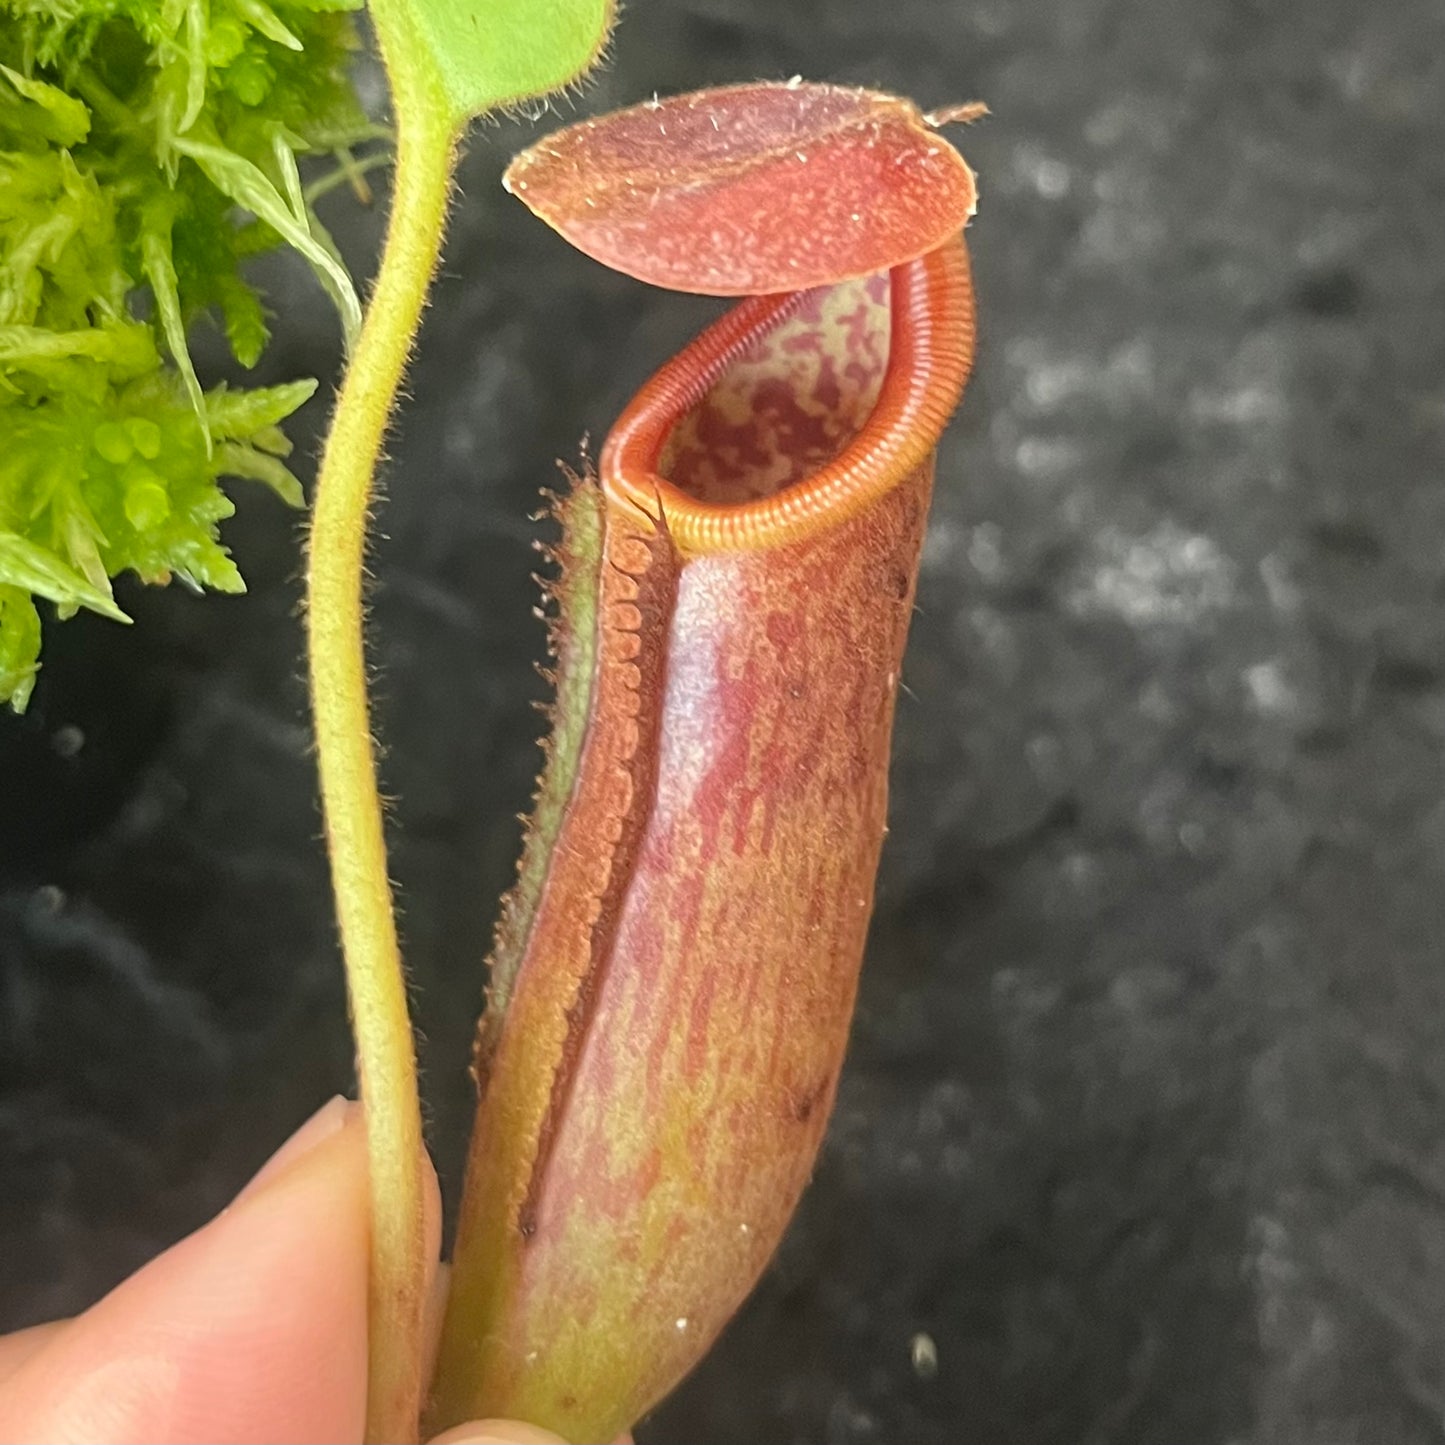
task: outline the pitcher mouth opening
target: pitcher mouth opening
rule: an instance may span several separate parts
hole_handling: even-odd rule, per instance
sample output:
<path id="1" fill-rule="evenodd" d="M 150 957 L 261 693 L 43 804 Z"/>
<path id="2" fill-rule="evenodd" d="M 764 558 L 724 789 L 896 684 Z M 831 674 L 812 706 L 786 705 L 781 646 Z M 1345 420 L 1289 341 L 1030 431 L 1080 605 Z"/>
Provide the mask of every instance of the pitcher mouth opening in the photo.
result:
<path id="1" fill-rule="evenodd" d="M 890 346 L 888 277 L 883 274 L 805 292 L 736 356 L 698 402 L 680 416 L 664 438 L 656 464 L 656 473 L 694 501 L 725 507 L 772 498 L 833 461 L 857 435 L 874 409 L 887 367 Z"/>
<path id="2" fill-rule="evenodd" d="M 856 515 L 929 457 L 962 389 L 972 355 L 973 313 L 966 255 L 960 240 L 893 270 L 802 292 L 750 298 L 722 317 L 652 377 L 620 417 L 602 450 L 599 474 L 608 499 L 666 529 L 683 555 L 762 548 L 795 541 Z"/>

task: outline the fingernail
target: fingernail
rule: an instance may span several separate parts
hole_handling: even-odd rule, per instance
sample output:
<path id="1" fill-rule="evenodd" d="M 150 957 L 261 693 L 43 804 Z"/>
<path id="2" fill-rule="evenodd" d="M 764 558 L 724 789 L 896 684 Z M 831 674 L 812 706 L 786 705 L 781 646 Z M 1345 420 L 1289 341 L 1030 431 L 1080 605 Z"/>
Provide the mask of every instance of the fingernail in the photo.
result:
<path id="1" fill-rule="evenodd" d="M 521 1422 L 506 1420 L 486 1420 L 470 1422 L 453 1428 L 434 1438 L 430 1445 L 565 1445 L 563 1438 L 551 1432 Z"/>
<path id="2" fill-rule="evenodd" d="M 238 1198 L 245 1198 L 271 1181 L 305 1155 L 340 1131 L 357 1105 L 337 1094 L 315 1112 L 271 1157 L 244 1188 Z"/>

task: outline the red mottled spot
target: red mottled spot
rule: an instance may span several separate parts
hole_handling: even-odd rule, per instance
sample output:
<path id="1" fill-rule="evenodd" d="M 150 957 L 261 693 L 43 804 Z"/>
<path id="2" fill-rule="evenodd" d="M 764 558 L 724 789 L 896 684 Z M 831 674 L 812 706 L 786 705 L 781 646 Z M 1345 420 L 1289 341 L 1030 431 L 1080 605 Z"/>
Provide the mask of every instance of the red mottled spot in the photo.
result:
<path id="1" fill-rule="evenodd" d="M 912 102 L 882 93 L 828 85 L 790 82 L 753 84 L 694 92 L 636 106 L 566 128 L 518 156 L 504 177 L 507 188 L 582 251 L 619 271 L 669 289 L 720 295 L 746 295 L 798 290 L 881 272 L 933 250 L 961 230 L 975 210 L 975 177 L 958 152 L 935 132 Z"/>
<path id="2" fill-rule="evenodd" d="M 726 504 L 773 496 L 832 461 L 857 434 L 872 413 L 887 366 L 890 316 L 887 276 L 874 276 L 805 292 L 787 318 L 751 341 L 694 407 L 673 428 L 660 452 L 658 473 L 699 501 Z"/>
<path id="3" fill-rule="evenodd" d="M 807 1123 L 813 1115 L 815 1109 L 826 1096 L 830 1080 L 826 1077 L 810 1087 L 793 1092 L 790 1096 L 789 1103 L 791 1116 L 799 1123 Z"/>

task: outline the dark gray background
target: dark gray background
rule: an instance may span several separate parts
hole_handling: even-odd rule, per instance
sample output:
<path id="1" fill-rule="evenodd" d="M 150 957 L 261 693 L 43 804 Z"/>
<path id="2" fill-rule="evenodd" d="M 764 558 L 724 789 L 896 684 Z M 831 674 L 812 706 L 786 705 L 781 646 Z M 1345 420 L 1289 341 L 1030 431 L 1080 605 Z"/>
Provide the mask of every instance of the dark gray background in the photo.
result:
<path id="1" fill-rule="evenodd" d="M 772 1272 L 718 1348 L 641 1438 L 1020 1445 L 1420 1445 L 1445 1439 L 1445 998 L 1445 486 L 1445 8 L 1436 0 L 630 0 L 609 68 L 575 107 L 586 112 L 701 84 L 789 74 L 884 86 L 931 105 L 982 96 L 997 116 L 959 137 L 982 180 L 972 238 L 983 319 L 979 370 L 946 445 L 898 726 L 893 822 L 850 1061 L 818 1177 Z M 351 1073 L 299 683 L 296 519 L 250 493 L 227 533 L 253 589 L 243 601 L 125 590 L 134 630 L 83 619 L 52 629 L 32 713 L 0 730 L 0 1303 L 7 1326 L 75 1309 L 222 1204 L 272 1146 Z M 501 161 L 537 129 L 506 123 L 479 133 L 387 482 L 372 631 L 394 844 L 436 1151 L 452 1187 L 470 1103 L 463 1068 L 492 912 L 509 872 L 537 755 L 530 543 L 536 489 L 715 306 L 649 291 L 577 257 L 497 189 Z M 274 376 L 335 373 L 336 324 L 308 276 L 277 268 Z M 359 274 L 373 265 L 380 218 L 337 194 L 326 211 Z M 914 1370 L 911 1340 L 936 1342 L 936 1376 Z M 301 457 L 308 470 L 324 408 L 312 405 Z"/>

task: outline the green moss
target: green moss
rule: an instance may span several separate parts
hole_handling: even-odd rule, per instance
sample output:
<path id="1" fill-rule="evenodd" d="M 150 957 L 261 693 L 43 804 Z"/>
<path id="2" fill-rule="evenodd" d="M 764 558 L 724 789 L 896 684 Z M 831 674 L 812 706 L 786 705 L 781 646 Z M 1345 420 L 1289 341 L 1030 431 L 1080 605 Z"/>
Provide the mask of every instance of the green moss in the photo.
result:
<path id="1" fill-rule="evenodd" d="M 218 524 L 234 510 L 219 483 L 227 476 L 260 479 L 294 505 L 302 490 L 283 462 L 289 444 L 277 425 L 314 390 L 314 381 L 248 391 L 203 391 L 187 353 L 186 332 L 202 316 L 219 321 L 240 364 L 253 367 L 268 341 L 264 305 L 242 272 L 249 257 L 287 243 L 312 262 L 352 328 L 359 313 L 349 279 L 300 192 L 296 155 L 344 148 L 378 134 L 360 107 L 347 72 L 356 40 L 346 0 L 0 0 L 0 436 L 0 535 L 13 540 L 0 550 L 0 703 L 25 707 L 37 669 L 42 629 L 32 599 L 44 596 L 63 618 L 82 606 L 116 615 L 109 580 L 127 569 L 156 584 L 175 576 L 225 591 L 243 590 L 240 574 L 219 539 Z"/>

